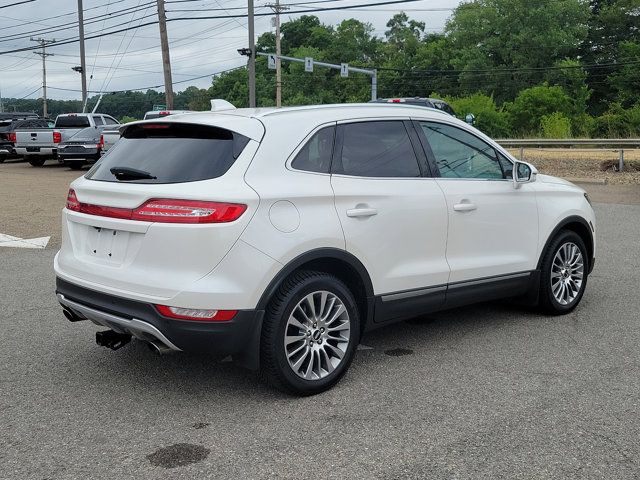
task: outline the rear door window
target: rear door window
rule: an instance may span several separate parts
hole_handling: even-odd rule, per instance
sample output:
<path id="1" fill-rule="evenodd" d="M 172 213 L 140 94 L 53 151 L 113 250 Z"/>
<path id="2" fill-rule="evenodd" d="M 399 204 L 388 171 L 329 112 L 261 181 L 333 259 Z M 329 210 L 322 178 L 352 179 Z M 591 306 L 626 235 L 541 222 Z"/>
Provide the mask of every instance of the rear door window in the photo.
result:
<path id="1" fill-rule="evenodd" d="M 122 137 L 96 164 L 87 174 L 86 178 L 99 181 L 130 183 L 150 183 L 154 184 L 191 182 L 216 178 L 225 174 L 242 152 L 249 141 L 247 137 L 223 128 L 173 123 L 132 125 L 126 129 Z"/>
<path id="2" fill-rule="evenodd" d="M 99 126 L 104 124 L 103 120 L 101 116 L 95 116 L 95 115 L 92 117 L 95 124 L 95 125 Z"/>
<path id="3" fill-rule="evenodd" d="M 367 122 L 350 123 L 343 125 L 343 135 L 342 150 L 339 161 L 334 162 L 333 173 L 365 177 L 394 177 L 398 178 L 411 177 L 420 177 L 421 173 L 416 155 L 410 140 L 409 135 L 402 121 L 371 121 Z"/>
<path id="4" fill-rule="evenodd" d="M 87 116 L 82 116 L 71 115 L 67 116 L 61 116 L 57 117 L 55 124 L 55 128 L 85 128 L 90 126 L 89 120 Z"/>

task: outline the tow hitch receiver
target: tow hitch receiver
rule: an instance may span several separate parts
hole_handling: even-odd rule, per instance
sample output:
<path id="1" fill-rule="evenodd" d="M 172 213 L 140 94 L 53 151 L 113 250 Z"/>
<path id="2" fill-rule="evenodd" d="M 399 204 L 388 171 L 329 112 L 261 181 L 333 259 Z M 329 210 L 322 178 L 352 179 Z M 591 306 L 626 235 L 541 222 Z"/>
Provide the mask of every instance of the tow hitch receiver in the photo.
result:
<path id="1" fill-rule="evenodd" d="M 103 331 L 96 332 L 96 343 L 101 346 L 116 350 L 124 346 L 131 341 L 131 334 L 125 334 L 116 332 L 112 330 L 107 330 Z"/>

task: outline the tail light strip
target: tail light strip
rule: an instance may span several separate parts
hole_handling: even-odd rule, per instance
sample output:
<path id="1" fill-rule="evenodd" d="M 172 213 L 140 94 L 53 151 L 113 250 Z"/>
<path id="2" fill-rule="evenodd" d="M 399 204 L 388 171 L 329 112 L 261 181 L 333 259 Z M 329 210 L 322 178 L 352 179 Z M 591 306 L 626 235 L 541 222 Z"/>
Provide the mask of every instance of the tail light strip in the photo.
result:
<path id="1" fill-rule="evenodd" d="M 70 210 L 91 215 L 113 218 L 151 222 L 193 224 L 226 223 L 237 220 L 247 209 L 247 205 L 232 203 L 174 199 L 152 199 L 133 209 L 112 207 L 79 202 L 74 189 L 69 189 L 66 206 Z"/>

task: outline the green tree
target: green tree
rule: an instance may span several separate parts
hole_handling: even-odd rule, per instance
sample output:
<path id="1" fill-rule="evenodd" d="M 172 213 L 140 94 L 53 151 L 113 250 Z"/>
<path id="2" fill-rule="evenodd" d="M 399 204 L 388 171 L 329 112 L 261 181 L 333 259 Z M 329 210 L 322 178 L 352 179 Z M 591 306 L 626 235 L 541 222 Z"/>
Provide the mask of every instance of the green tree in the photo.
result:
<path id="1" fill-rule="evenodd" d="M 562 87 L 572 100 L 573 104 L 573 116 L 577 117 L 586 113 L 589 99 L 592 92 L 587 83 L 587 74 L 579 61 L 575 60 L 564 59 L 556 63 L 555 68 L 547 73 L 546 80 L 548 84 Z"/>
<path id="2" fill-rule="evenodd" d="M 514 98 L 518 91 L 542 81 L 545 68 L 564 58 L 576 58 L 579 47 L 587 35 L 587 21 L 589 17 L 589 7 L 585 0 L 547 0 L 536 2 L 525 0 L 476 0 L 460 4 L 447 24 L 446 33 L 453 45 L 456 54 L 453 63 L 456 69 L 465 71 L 461 80 L 466 84 L 462 91 L 467 91 L 472 84 L 477 91 L 493 94 L 498 101 Z"/>
<path id="3" fill-rule="evenodd" d="M 619 53 L 621 60 L 622 66 L 614 71 L 609 75 L 607 83 L 615 94 L 615 99 L 624 106 L 629 107 L 640 102 L 640 42 L 634 42 L 626 41 L 619 44 Z"/>

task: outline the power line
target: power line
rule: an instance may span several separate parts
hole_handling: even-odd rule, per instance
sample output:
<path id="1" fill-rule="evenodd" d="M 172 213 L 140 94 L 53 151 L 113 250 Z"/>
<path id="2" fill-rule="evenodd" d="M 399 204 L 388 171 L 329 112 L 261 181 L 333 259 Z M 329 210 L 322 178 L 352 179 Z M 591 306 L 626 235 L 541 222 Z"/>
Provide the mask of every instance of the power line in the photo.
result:
<path id="1" fill-rule="evenodd" d="M 374 7 L 380 5 L 386 5 L 410 3 L 423 0 L 389 0 L 381 2 L 368 3 L 356 5 L 350 5 L 320 8 L 305 10 L 293 10 L 289 12 L 290 14 L 345 10 L 364 7 Z M 233 15 L 205 16 L 199 17 L 182 17 L 168 18 L 166 22 L 185 21 L 196 20 L 217 19 L 246 18 L 248 14 L 235 14 Z M 92 33 L 84 37 L 86 40 L 98 38 L 128 31 L 137 28 L 157 24 L 158 20 L 154 20 L 142 24 L 137 27 L 128 27 L 97 34 Z M 24 47 L 0 52 L 0 55 L 25 51 L 33 50 L 35 47 Z M 67 38 L 52 45 L 58 46 L 78 42 L 78 38 Z M 271 16 L 272 12 L 266 12 L 262 13 L 255 13 L 255 17 L 262 16 Z"/>
<path id="2" fill-rule="evenodd" d="M 2 36 L 0 36 L 0 41 L 6 42 L 28 37 L 34 35 L 42 35 L 60 31 L 68 30 L 78 26 L 78 20 L 66 23 L 57 25 L 31 31 L 19 32 Z M 85 25 L 102 22 L 133 13 L 146 9 L 148 6 L 153 4 L 153 2 L 150 2 L 140 5 L 140 3 L 135 7 L 129 7 L 109 13 L 92 17 L 86 18 L 84 22 Z"/>
<path id="3" fill-rule="evenodd" d="M 34 2 L 36 0 L 24 0 L 19 2 L 18 2 L 1 6 L 0 5 L 0 9 L 8 8 L 14 6 L 20 5 L 22 4 Z"/>
<path id="4" fill-rule="evenodd" d="M 173 84 L 178 84 L 185 83 L 204 78 L 211 77 L 243 68 L 247 67 L 243 65 L 241 66 L 235 67 L 220 71 L 203 75 L 192 77 L 188 79 L 173 82 Z M 118 90 L 109 91 L 109 93 L 121 93 L 129 91 L 145 90 L 164 87 L 164 83 L 156 85 Z M 48 88 L 56 90 L 74 92 L 80 92 L 80 90 L 57 87 L 48 87 Z M 95 91 L 89 91 L 89 93 L 94 93 L 98 94 L 103 92 L 93 90 Z"/>

